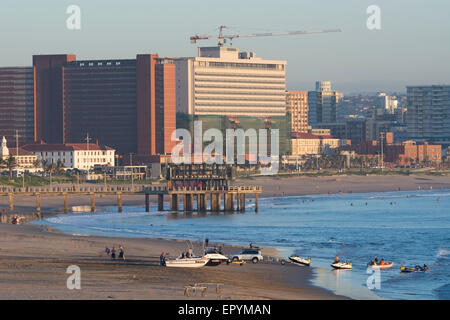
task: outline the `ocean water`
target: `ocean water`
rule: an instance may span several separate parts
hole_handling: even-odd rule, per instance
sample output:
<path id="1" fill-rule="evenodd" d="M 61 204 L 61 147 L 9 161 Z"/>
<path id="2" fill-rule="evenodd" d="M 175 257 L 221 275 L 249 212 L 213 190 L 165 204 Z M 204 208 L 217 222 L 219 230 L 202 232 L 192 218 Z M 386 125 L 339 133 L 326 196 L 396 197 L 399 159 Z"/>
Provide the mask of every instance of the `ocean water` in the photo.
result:
<path id="1" fill-rule="evenodd" d="M 276 198 L 259 198 L 259 213 L 254 213 L 254 205 L 251 199 L 247 199 L 246 213 L 220 214 L 210 214 L 157 212 L 154 202 L 149 213 L 144 212 L 144 207 L 124 207 L 124 213 L 117 213 L 114 207 L 94 213 L 82 213 L 54 216 L 34 223 L 45 224 L 66 233 L 74 234 L 131 237 L 150 237 L 187 239 L 201 241 L 206 237 L 212 242 L 246 245 L 251 242 L 262 247 L 276 247 L 287 257 L 292 253 L 311 258 L 315 277 L 313 281 L 316 285 L 328 288 L 339 294 L 361 299 L 385 298 L 392 299 L 450 299 L 450 190 L 431 190 L 425 191 L 299 196 Z M 371 274 L 367 274 L 367 262 L 375 256 L 394 262 L 394 268 L 381 271 L 374 290 L 368 290 L 366 283 Z M 329 264 L 336 255 L 353 263 L 353 270 L 332 271 Z M 429 272 L 400 274 L 400 265 L 429 265 Z"/>

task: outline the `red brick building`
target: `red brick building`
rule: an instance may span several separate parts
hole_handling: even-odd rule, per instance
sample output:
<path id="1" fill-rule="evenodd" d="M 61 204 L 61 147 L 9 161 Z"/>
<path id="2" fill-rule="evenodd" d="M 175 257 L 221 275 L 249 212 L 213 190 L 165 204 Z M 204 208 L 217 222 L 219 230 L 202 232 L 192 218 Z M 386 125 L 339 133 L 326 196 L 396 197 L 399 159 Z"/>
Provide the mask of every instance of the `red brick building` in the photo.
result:
<path id="1" fill-rule="evenodd" d="M 172 60 L 159 58 L 157 54 L 138 54 L 135 59 L 107 60 L 76 60 L 76 56 L 71 54 L 33 56 L 33 67 L 23 68 L 0 68 L 0 135 L 5 135 L 9 141 L 15 141 L 14 133 L 18 129 L 20 144 L 42 141 L 49 143 L 84 143 L 88 133 L 92 141 L 113 147 L 120 154 L 133 154 L 141 156 L 170 153 L 174 143 L 170 140 L 172 132 L 176 127 L 176 114 L 175 67 Z M 18 86 L 25 89 L 17 91 Z"/>
<path id="2" fill-rule="evenodd" d="M 433 164 L 437 164 L 441 162 L 442 150 L 440 145 L 431 145 L 426 142 L 422 143 L 417 143 L 413 141 L 407 141 L 402 144 L 398 145 L 390 145 L 386 146 L 385 157 L 385 161 L 388 162 L 396 163 L 400 165 L 421 164 L 425 164 L 428 162 Z"/>

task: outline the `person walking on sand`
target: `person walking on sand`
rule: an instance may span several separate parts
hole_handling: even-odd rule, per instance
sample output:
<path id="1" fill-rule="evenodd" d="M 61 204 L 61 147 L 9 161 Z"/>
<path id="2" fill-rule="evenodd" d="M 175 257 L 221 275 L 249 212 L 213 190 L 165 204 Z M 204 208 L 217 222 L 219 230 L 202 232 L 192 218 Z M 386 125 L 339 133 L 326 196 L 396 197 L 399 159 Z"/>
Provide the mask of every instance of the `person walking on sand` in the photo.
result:
<path id="1" fill-rule="evenodd" d="M 111 251 L 111 258 L 114 259 L 116 258 L 116 250 L 114 246 Z"/>
<path id="2" fill-rule="evenodd" d="M 111 250 L 107 247 L 105 247 L 105 252 L 107 255 L 108 257 L 110 254 Z"/>
<path id="3" fill-rule="evenodd" d="M 120 258 L 124 260 L 125 262 L 124 250 L 122 246 L 123 245 L 120 245 L 118 251 L 119 249 L 119 254 L 118 258 Z"/>

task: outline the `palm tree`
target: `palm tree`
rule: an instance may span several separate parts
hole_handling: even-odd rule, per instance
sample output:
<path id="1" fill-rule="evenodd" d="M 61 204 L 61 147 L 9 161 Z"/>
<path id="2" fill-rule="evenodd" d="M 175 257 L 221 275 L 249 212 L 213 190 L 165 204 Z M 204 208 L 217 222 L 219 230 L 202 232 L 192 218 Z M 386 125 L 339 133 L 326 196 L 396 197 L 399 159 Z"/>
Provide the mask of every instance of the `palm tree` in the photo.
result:
<path id="1" fill-rule="evenodd" d="M 6 159 L 6 167 L 8 168 L 9 172 L 10 179 L 12 179 L 12 172 L 13 170 L 17 165 L 15 158 L 11 155 Z"/>

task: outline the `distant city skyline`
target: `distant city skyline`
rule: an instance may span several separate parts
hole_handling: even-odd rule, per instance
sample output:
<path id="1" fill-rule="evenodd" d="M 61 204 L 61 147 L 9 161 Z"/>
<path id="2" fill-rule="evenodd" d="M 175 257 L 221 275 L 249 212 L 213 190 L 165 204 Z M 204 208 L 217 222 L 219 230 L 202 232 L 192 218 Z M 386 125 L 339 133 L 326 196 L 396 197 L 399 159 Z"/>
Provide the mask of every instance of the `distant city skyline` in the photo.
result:
<path id="1" fill-rule="evenodd" d="M 233 0 L 221 5 L 208 1 L 188 1 L 175 0 L 160 2 L 131 0 L 126 2 L 117 0 L 92 2 L 87 0 L 69 1 L 44 0 L 38 1 L 22 1 L 0 3 L 0 28 L 7 31 L 0 35 L 2 46 L 0 57 L 0 66 L 28 66 L 32 64 L 31 55 L 38 54 L 74 53 L 78 59 L 133 58 L 138 53 L 156 53 L 163 57 L 197 56 L 197 46 L 215 46 L 215 41 L 202 41 L 195 44 L 189 44 L 189 37 L 196 34 L 217 35 L 219 25 L 230 26 L 223 32 L 230 34 L 342 28 L 343 33 L 235 39 L 232 44 L 244 51 L 253 51 L 261 58 L 287 60 L 287 90 L 313 90 L 316 80 L 330 80 L 335 89 L 345 94 L 363 92 L 392 92 L 405 93 L 408 85 L 450 84 L 450 66 L 448 59 L 450 52 L 450 26 L 447 16 L 450 11 L 450 3 L 436 0 L 425 2 L 421 1 L 351 0 L 340 2 L 328 0 L 318 1 L 237 1 Z M 381 8 L 381 30 L 370 30 L 366 27 L 367 7 L 374 4 Z M 66 29 L 67 7 L 74 4 L 81 8 L 81 30 Z"/>

